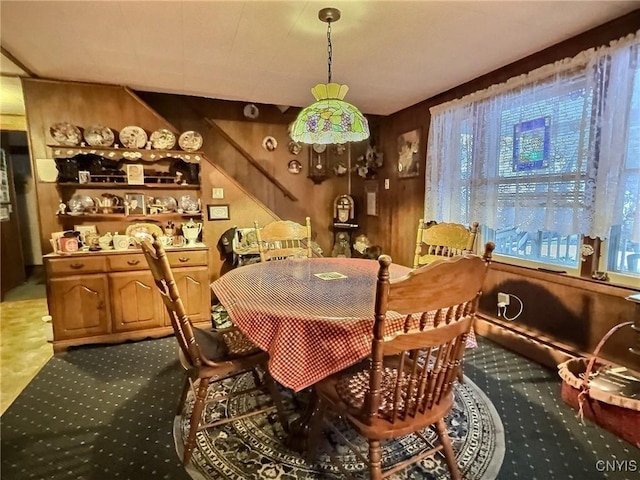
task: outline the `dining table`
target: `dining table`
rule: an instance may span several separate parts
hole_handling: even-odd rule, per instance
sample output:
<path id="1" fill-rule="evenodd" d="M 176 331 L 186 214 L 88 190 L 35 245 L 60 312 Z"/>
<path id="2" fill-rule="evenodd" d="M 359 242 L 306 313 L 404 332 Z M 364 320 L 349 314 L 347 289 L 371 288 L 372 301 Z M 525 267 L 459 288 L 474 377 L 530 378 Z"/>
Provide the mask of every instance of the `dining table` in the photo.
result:
<path id="1" fill-rule="evenodd" d="M 245 265 L 227 272 L 211 284 L 213 294 L 227 311 L 232 322 L 250 341 L 269 354 L 268 367 L 271 376 L 283 386 L 298 392 L 311 386 L 323 378 L 347 368 L 370 355 L 372 347 L 376 287 L 379 264 L 376 260 L 351 258 L 295 258 Z M 301 452 L 305 451 L 312 417 L 317 414 L 315 396 L 311 395 L 310 402 L 298 418 L 289 424 L 289 432 L 284 441 L 289 448 Z M 406 316 L 388 310 L 383 334 L 387 337 L 402 330 Z M 409 273 L 413 269 L 393 263 L 389 270 L 390 279 L 399 278 Z M 477 346 L 473 334 L 467 338 L 467 347 Z"/>
<path id="2" fill-rule="evenodd" d="M 376 282 L 379 263 L 375 260 L 351 258 L 295 258 L 246 265 L 227 272 L 211 284 L 213 293 L 227 311 L 232 322 L 254 343 L 269 355 L 268 367 L 272 377 L 284 386 L 298 392 L 326 377 L 358 362 L 369 355 L 372 347 Z M 391 311 L 387 315 L 384 335 L 391 335 L 401 330 L 405 316 Z M 410 273 L 411 268 L 393 263 L 389 270 L 391 280 Z M 471 336 L 466 346 L 475 346 L 475 338 Z"/>

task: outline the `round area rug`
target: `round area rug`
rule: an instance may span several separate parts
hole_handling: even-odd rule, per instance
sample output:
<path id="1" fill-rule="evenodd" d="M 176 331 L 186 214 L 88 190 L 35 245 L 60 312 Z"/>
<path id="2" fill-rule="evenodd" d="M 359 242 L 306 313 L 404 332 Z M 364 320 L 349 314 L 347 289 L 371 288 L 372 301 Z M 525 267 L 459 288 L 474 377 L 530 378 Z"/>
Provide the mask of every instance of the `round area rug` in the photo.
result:
<path id="1" fill-rule="evenodd" d="M 299 454 L 287 448 L 283 442 L 285 434 L 274 413 L 258 415 L 198 432 L 192 463 L 186 469 L 194 480 L 214 480 L 221 479 L 238 480 L 261 479 L 286 480 L 313 479 L 339 479 L 344 477 L 331 462 L 328 452 L 332 451 L 357 478 L 369 478 L 364 465 L 338 436 L 325 429 L 316 460 L 310 464 Z M 465 377 L 463 385 L 456 382 L 454 389 L 455 402 L 452 410 L 445 420 L 462 476 L 467 480 L 496 478 L 504 457 L 505 447 L 503 425 L 492 403 L 475 384 Z M 389 478 L 393 480 L 412 479 L 437 479 L 450 478 L 443 455 L 438 453 Z M 383 444 L 383 466 L 397 462 L 424 448 L 424 442 L 412 435 Z M 206 408 L 207 420 L 215 420 L 229 413 L 236 415 L 251 409 L 256 401 L 245 396 L 233 400 L 229 405 L 214 404 Z M 189 426 L 187 414 L 174 419 L 174 435 L 177 453 L 181 459 Z M 249 373 L 224 383 L 223 389 L 241 390 L 253 385 L 253 378 Z M 299 412 L 307 398 L 304 392 L 296 394 L 297 408 L 290 391 L 283 391 L 286 409 Z M 367 442 L 345 423 L 338 428 L 367 455 Z M 435 432 L 429 427 L 421 433 L 433 444 L 437 441 Z M 192 408 L 193 400 L 191 393 L 187 401 L 187 413 Z M 257 401 L 267 402 L 266 397 Z M 209 395 L 216 394 L 210 389 Z"/>

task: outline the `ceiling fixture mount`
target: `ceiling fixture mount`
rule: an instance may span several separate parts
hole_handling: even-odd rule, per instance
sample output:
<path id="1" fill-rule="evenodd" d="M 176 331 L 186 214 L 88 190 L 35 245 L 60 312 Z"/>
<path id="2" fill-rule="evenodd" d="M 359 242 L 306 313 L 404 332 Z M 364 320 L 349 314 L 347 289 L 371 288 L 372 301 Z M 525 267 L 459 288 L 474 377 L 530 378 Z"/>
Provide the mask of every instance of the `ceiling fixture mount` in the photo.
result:
<path id="1" fill-rule="evenodd" d="M 318 84 L 310 90 L 317 101 L 301 110 L 290 129 L 290 135 L 293 141 L 308 144 L 341 144 L 349 142 L 355 142 L 367 139 L 370 134 L 367 120 L 361 112 L 353 105 L 343 100 L 349 89 L 347 85 L 332 83 L 332 57 L 331 26 L 332 22 L 338 21 L 341 16 L 340 10 L 333 8 L 324 8 L 319 11 L 318 18 L 327 24 L 328 60 L 328 80 L 326 84 Z"/>

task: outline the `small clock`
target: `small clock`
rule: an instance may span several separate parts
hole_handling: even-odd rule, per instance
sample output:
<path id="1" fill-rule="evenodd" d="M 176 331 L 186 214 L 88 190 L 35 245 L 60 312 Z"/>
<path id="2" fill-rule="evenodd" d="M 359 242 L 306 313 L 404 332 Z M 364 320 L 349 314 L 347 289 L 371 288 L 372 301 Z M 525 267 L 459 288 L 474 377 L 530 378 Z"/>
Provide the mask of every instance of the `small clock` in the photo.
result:
<path id="1" fill-rule="evenodd" d="M 313 150 L 317 153 L 322 153 L 326 150 L 327 146 L 324 144 L 313 144 Z"/>

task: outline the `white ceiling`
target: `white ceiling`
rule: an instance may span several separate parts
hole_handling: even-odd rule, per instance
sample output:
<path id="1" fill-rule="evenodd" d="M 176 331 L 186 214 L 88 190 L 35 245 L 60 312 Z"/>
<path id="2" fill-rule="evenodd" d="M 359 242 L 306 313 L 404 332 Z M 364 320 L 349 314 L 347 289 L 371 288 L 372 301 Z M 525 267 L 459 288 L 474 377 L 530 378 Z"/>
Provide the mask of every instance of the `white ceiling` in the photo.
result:
<path id="1" fill-rule="evenodd" d="M 318 20 L 318 9 L 329 6 L 340 8 L 343 17 L 332 25 L 333 61 L 333 81 L 348 84 L 351 89 L 346 99 L 368 114 L 388 115 L 636 9 L 639 1 L 300 1 L 0 1 L 0 38 L 3 48 L 39 77 L 127 85 L 134 89 L 281 105 L 304 106 L 312 102 L 310 87 L 327 81 L 327 50 L 326 25 Z"/>

